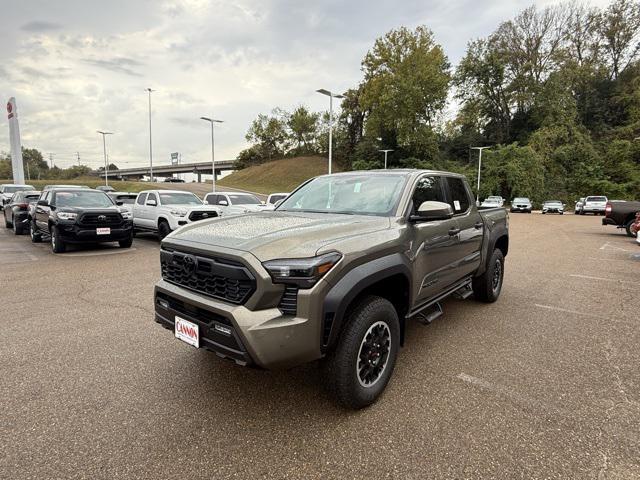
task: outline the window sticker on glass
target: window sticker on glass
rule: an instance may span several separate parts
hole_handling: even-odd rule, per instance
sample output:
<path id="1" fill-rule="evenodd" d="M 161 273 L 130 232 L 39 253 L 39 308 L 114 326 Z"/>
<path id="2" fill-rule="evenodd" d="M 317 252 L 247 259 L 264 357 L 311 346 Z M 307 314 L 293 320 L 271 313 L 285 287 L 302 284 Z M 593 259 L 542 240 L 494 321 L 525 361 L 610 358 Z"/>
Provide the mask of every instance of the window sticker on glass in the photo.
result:
<path id="1" fill-rule="evenodd" d="M 454 200 L 454 206 L 456 211 L 457 211 L 461 210 L 460 203 L 458 200 Z"/>
<path id="2" fill-rule="evenodd" d="M 362 183 L 360 182 L 356 182 L 354 186 L 354 193 L 360 193 Z"/>

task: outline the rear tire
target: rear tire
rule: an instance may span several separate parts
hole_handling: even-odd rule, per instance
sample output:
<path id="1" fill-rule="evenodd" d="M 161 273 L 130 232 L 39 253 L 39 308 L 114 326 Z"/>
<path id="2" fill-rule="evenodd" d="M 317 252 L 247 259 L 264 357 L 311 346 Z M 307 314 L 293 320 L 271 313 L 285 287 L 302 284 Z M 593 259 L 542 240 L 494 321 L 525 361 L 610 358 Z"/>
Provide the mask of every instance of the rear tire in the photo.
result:
<path id="1" fill-rule="evenodd" d="M 56 226 L 52 226 L 50 230 L 51 234 L 51 243 L 52 251 L 57 254 L 66 252 L 66 246 L 65 242 L 61 239 Z"/>
<path id="2" fill-rule="evenodd" d="M 496 301 L 500 295 L 504 277 L 504 256 L 501 250 L 496 248 L 493 252 L 488 264 L 486 271 L 480 276 L 473 279 L 473 291 L 476 299 L 486 303 L 491 303 Z"/>
<path id="3" fill-rule="evenodd" d="M 171 229 L 169 225 L 165 220 L 161 220 L 158 225 L 158 233 L 160 240 L 164 239 L 165 237 L 171 233 Z"/>
<path id="4" fill-rule="evenodd" d="M 3 212 L 4 215 L 5 225 L 6 228 L 12 228 L 12 222 L 7 221 L 6 208 Z"/>
<path id="5" fill-rule="evenodd" d="M 30 235 L 32 243 L 40 243 L 42 240 L 42 236 L 37 230 L 35 223 L 36 222 L 32 220 L 30 223 Z"/>
<path id="6" fill-rule="evenodd" d="M 626 231 L 627 236 L 634 238 L 637 237 L 631 231 L 631 227 L 635 222 L 635 218 L 634 218 L 625 223 L 624 227 Z"/>
<path id="7" fill-rule="evenodd" d="M 349 313 L 335 349 L 328 354 L 324 364 L 328 386 L 335 394 L 339 403 L 345 407 L 358 410 L 374 403 L 384 390 L 393 372 L 400 343 L 400 326 L 397 312 L 392 304 L 386 299 L 375 296 L 366 296 Z"/>

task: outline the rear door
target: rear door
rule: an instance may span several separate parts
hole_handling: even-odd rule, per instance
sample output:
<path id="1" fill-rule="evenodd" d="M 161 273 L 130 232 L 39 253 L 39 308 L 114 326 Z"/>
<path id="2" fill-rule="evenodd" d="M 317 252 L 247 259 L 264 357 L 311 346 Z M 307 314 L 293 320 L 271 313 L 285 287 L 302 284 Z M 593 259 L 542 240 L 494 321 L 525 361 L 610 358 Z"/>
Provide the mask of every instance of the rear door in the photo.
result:
<path id="1" fill-rule="evenodd" d="M 459 280 L 476 271 L 480 264 L 484 225 L 481 217 L 476 208 L 473 208 L 472 196 L 465 180 L 460 177 L 446 177 L 444 182 L 446 187 L 447 199 L 454 212 L 454 218 L 457 222 L 458 231 L 457 236 L 457 241 L 451 249 L 452 260 L 455 259 L 455 280 Z"/>
<path id="2" fill-rule="evenodd" d="M 35 215 L 35 220 L 38 230 L 46 232 L 48 231 L 48 221 L 49 217 L 50 207 L 36 204 Z M 53 195 L 51 190 L 47 190 L 40 199 L 51 203 L 53 198 Z"/>
<path id="3" fill-rule="evenodd" d="M 456 280 L 455 261 L 449 250 L 454 248 L 457 242 L 457 219 L 451 219 L 419 222 L 411 224 L 409 228 L 413 229 L 412 236 L 411 253 L 413 258 L 414 268 L 414 297 L 418 304 L 424 302 L 442 292 Z M 415 184 L 412 199 L 412 213 L 413 215 L 424 201 L 434 201 L 447 202 L 442 176 L 427 175 L 420 176 Z"/>
<path id="4" fill-rule="evenodd" d="M 158 195 L 154 192 L 149 192 L 145 202 L 143 221 L 145 226 L 152 229 L 157 229 L 157 222 L 159 202 Z M 155 206 L 153 203 L 155 200 Z"/>

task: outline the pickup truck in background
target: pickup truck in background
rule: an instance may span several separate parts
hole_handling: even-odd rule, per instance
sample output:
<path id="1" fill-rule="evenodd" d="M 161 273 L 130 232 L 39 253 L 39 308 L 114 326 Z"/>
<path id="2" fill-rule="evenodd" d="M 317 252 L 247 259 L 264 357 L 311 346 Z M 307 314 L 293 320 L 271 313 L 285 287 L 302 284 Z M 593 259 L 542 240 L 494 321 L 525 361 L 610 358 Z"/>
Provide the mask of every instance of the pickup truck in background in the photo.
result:
<path id="1" fill-rule="evenodd" d="M 640 202 L 634 201 L 618 201 L 614 202 L 607 202 L 605 208 L 605 216 L 602 220 L 602 225 L 613 225 L 620 229 L 625 229 L 627 235 L 631 237 L 635 237 L 631 229 L 636 217 L 636 213 L 640 211 Z"/>
<path id="2" fill-rule="evenodd" d="M 584 201 L 580 209 L 580 215 L 584 215 L 588 213 L 591 213 L 595 215 L 604 215 L 605 213 L 606 204 L 608 203 L 607 197 L 603 196 L 587 196 Z"/>
<path id="3" fill-rule="evenodd" d="M 428 324 L 443 313 L 441 302 L 452 294 L 462 299 L 473 295 L 482 302 L 495 302 L 501 293 L 504 275 L 505 258 L 509 250 L 508 215 L 504 208 L 478 210 L 465 177 L 444 171 L 396 170 L 339 173 L 312 178 L 288 196 L 274 211 L 219 218 L 185 226 L 164 238 L 160 254 L 162 278 L 155 286 L 155 320 L 182 341 L 214 352 L 241 365 L 252 365 L 263 368 L 286 368 L 322 358 L 328 385 L 342 405 L 358 409 L 373 403 L 385 388 L 393 372 L 399 348 L 403 345 L 407 323 L 413 319 Z"/>
<path id="4" fill-rule="evenodd" d="M 161 190 L 147 190 L 139 193 L 133 206 L 133 222 L 135 231 L 144 231 L 156 233 L 161 239 L 181 226 L 200 220 L 216 217 L 220 215 L 220 209 L 214 206 L 207 206 L 193 193 L 183 191 Z"/>
<path id="5" fill-rule="evenodd" d="M 216 192 L 208 193 L 204 198 L 204 203 L 210 205 L 214 205 L 221 211 L 221 215 L 236 215 L 265 210 L 265 205 L 257 196 L 250 193 L 238 192 L 226 192 Z"/>

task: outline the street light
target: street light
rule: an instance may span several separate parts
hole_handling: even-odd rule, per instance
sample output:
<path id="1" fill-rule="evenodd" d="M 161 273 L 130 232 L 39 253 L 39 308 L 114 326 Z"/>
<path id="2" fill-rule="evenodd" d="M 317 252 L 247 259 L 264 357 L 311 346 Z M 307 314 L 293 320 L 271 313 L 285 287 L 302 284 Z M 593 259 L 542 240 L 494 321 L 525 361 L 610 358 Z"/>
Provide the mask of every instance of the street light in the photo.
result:
<path id="1" fill-rule="evenodd" d="M 469 147 L 473 150 L 478 150 L 479 152 L 478 174 L 477 179 L 477 194 L 476 203 L 480 203 L 479 202 L 480 180 L 481 172 L 482 150 L 490 148 L 489 146 L 486 146 L 482 147 Z"/>
<path id="2" fill-rule="evenodd" d="M 111 132 L 102 131 L 98 130 L 97 133 L 101 134 L 103 139 L 103 148 L 105 167 L 105 185 L 108 186 L 108 167 L 106 149 L 106 141 L 105 139 L 106 135 L 113 135 L 113 133 Z"/>
<path id="3" fill-rule="evenodd" d="M 385 153 L 384 154 L 384 168 L 386 171 L 387 167 L 387 156 L 388 152 L 392 152 L 395 150 L 391 149 L 383 149 L 377 151 Z"/>
<path id="4" fill-rule="evenodd" d="M 151 111 L 151 94 L 154 90 L 148 87 L 146 90 L 148 93 L 149 116 L 149 144 L 150 166 L 150 182 L 153 182 L 153 174 L 152 151 L 152 134 Z"/>
<path id="5" fill-rule="evenodd" d="M 337 98 L 339 99 L 344 98 L 344 95 L 335 94 L 325 89 L 320 89 L 315 92 L 325 95 L 330 97 L 330 108 L 329 131 L 329 158 L 328 173 L 331 174 L 332 172 L 332 137 L 333 115 L 333 98 Z"/>
<path id="6" fill-rule="evenodd" d="M 215 183 L 216 179 L 215 170 L 214 142 L 214 123 L 222 123 L 224 121 L 206 117 L 200 117 L 200 119 L 210 122 L 211 126 L 211 148 L 212 170 L 212 191 L 215 192 Z"/>

